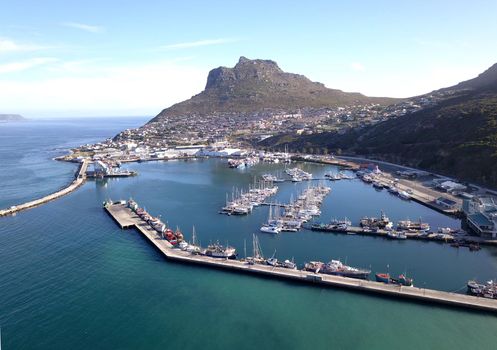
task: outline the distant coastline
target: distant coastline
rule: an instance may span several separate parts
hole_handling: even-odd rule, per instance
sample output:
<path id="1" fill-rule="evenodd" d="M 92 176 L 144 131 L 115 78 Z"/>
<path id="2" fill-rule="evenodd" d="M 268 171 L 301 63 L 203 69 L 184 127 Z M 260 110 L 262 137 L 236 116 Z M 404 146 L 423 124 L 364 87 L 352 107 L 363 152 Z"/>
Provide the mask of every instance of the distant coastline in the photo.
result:
<path id="1" fill-rule="evenodd" d="M 0 122 L 13 122 L 26 121 L 27 119 L 22 116 L 18 114 L 0 114 Z"/>

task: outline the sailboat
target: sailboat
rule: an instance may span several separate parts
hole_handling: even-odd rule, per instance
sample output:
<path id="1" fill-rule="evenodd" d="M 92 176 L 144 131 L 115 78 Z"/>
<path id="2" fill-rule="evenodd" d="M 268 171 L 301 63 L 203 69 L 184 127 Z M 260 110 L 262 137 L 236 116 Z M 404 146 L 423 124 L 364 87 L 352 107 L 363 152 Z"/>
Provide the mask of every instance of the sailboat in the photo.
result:
<path id="1" fill-rule="evenodd" d="M 263 225 L 260 229 L 261 232 L 268 233 L 277 234 L 281 232 L 281 228 L 278 224 L 274 223 L 274 221 L 272 218 L 272 205 L 270 205 L 269 208 L 269 214 L 268 223 Z"/>
<path id="2" fill-rule="evenodd" d="M 264 260 L 260 245 L 258 238 L 254 233 L 253 236 L 253 256 L 251 257 L 247 257 L 246 259 L 248 263 L 252 265 L 256 263 L 264 263 Z"/>
<path id="3" fill-rule="evenodd" d="M 278 266 L 278 261 L 276 257 L 275 259 L 276 250 L 275 250 L 271 258 L 270 258 L 266 260 L 266 264 L 271 266 L 276 267 Z"/>
<path id="4" fill-rule="evenodd" d="M 200 246 L 197 245 L 196 240 L 196 235 L 195 226 L 193 226 L 192 231 L 192 243 L 187 245 L 186 249 L 185 250 L 193 254 L 197 254 L 200 253 L 201 249 Z"/>

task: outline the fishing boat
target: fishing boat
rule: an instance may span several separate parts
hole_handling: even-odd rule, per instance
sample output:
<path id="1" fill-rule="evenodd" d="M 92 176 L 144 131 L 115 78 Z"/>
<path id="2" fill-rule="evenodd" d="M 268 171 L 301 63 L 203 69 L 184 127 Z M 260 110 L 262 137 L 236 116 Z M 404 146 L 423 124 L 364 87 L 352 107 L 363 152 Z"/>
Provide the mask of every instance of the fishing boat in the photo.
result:
<path id="1" fill-rule="evenodd" d="M 413 286 L 413 280 L 412 278 L 408 278 L 403 274 L 402 274 L 397 277 L 399 278 L 394 278 L 392 277 L 390 278 L 392 283 L 398 284 L 404 286 Z"/>
<path id="2" fill-rule="evenodd" d="M 357 268 L 345 265 L 339 260 L 331 260 L 331 261 L 323 265 L 320 270 L 321 273 L 345 277 L 361 279 L 367 279 L 371 272 L 370 270 Z"/>
<path id="3" fill-rule="evenodd" d="M 282 266 L 285 268 L 292 269 L 296 270 L 297 269 L 297 265 L 294 262 L 293 257 L 291 261 L 289 260 L 288 259 L 283 262 Z"/>
<path id="4" fill-rule="evenodd" d="M 236 258 L 236 249 L 233 247 L 227 246 L 225 247 L 218 243 L 214 243 L 216 244 L 211 244 L 204 250 L 203 255 L 204 255 L 215 258 L 219 258 L 232 259 Z"/>
<path id="5" fill-rule="evenodd" d="M 467 282 L 468 293 L 473 295 L 491 299 L 497 299 L 497 282 L 492 280 L 487 281 L 485 284 L 477 282 L 476 280 L 471 280 Z"/>
<path id="6" fill-rule="evenodd" d="M 375 276 L 376 281 L 388 284 L 390 283 L 390 275 L 387 273 L 376 273 Z"/>
<path id="7" fill-rule="evenodd" d="M 360 221 L 360 226 L 363 227 L 383 229 L 391 229 L 393 226 L 393 222 L 387 217 L 383 211 L 382 211 L 379 219 L 374 217 L 363 217 Z"/>
<path id="8" fill-rule="evenodd" d="M 379 282 L 389 284 L 396 284 L 404 286 L 413 286 L 413 280 L 412 278 L 408 278 L 403 274 L 399 275 L 398 278 L 395 278 L 391 277 L 389 273 L 376 273 L 375 276 L 376 281 Z"/>
<path id="9" fill-rule="evenodd" d="M 424 231 L 429 231 L 431 226 L 427 223 L 422 222 L 420 217 L 419 221 L 403 220 L 399 221 L 397 224 L 397 228 L 401 230 L 405 230 Z"/>
<path id="10" fill-rule="evenodd" d="M 311 262 L 305 263 L 304 268 L 305 271 L 310 271 L 315 273 L 319 273 L 321 269 L 324 265 L 324 263 L 319 261 L 309 261 Z"/>

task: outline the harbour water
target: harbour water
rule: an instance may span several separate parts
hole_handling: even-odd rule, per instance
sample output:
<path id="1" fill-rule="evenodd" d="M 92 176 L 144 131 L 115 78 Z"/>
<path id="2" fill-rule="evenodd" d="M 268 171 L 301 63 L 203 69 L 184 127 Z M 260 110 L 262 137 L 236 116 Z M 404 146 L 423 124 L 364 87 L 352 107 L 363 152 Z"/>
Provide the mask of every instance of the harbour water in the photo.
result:
<path id="1" fill-rule="evenodd" d="M 492 349 L 495 343 L 496 316 L 310 286 L 172 263 L 164 259 L 135 230 L 121 231 L 100 207 L 104 200 L 132 197 L 152 214 L 158 214 L 174 228 L 179 225 L 188 240 L 193 224 L 202 245 L 217 241 L 235 246 L 242 257 L 245 240 L 249 251 L 253 232 L 258 234 L 264 255 L 284 259 L 294 257 L 296 262 L 337 258 L 351 265 L 385 272 L 388 264 L 391 274 L 408 273 L 417 286 L 452 291 L 461 289 L 469 278 L 497 279 L 497 249 L 485 247 L 477 253 L 431 242 L 411 241 L 393 241 L 377 238 L 304 231 L 274 236 L 258 232 L 260 225 L 267 220 L 268 207 L 257 207 L 251 215 L 240 217 L 219 215 L 218 211 L 235 187 L 247 189 L 257 175 L 284 170 L 284 165 L 261 164 L 242 170 L 228 168 L 224 160 L 205 160 L 133 163 L 125 166 L 140 173 L 135 178 L 92 180 L 73 193 L 56 201 L 0 220 L 0 323 L 4 349 L 201 348 L 212 349 L 226 348 L 351 349 L 427 349 Z M 64 148 L 112 136 L 120 129 L 141 124 L 142 120 L 127 120 L 127 127 L 108 120 L 71 121 L 72 134 L 62 124 L 49 127 L 8 126 L 11 131 L 0 126 L 0 179 L 9 185 L 0 187 L 0 205 L 4 207 L 56 190 L 71 180 L 75 166 L 50 160 Z M 324 199 L 320 221 L 347 216 L 355 225 L 362 216 L 379 216 L 382 209 L 393 220 L 421 218 L 433 227 L 459 227 L 459 222 L 415 203 L 403 201 L 383 191 L 379 192 L 357 180 L 329 182 L 332 192 Z M 280 189 L 274 199 L 285 203 L 305 188 L 307 183 L 278 183 Z M 333 168 L 313 164 L 297 164 L 318 177 Z M 22 127 L 29 130 L 28 138 L 23 138 Z"/>

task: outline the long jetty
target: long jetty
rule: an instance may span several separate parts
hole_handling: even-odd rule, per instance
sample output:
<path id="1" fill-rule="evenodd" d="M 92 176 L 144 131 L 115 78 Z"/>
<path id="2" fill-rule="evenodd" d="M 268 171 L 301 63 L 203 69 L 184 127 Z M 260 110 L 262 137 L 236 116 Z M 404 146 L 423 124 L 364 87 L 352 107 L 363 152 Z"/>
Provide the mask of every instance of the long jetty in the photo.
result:
<path id="1" fill-rule="evenodd" d="M 299 270 L 295 270 L 258 264 L 251 265 L 241 260 L 218 259 L 200 255 L 194 255 L 175 248 L 166 240 L 161 238 L 158 232 L 151 227 L 123 203 L 113 203 L 104 208 L 122 229 L 135 228 L 168 259 L 179 262 L 196 264 L 238 272 L 242 272 L 308 283 L 316 285 L 343 288 L 357 291 L 430 303 L 490 312 L 497 312 L 497 300 L 484 298 L 461 294 L 414 287 L 409 287 L 355 279 Z"/>
<path id="2" fill-rule="evenodd" d="M 12 206 L 6 209 L 0 210 L 0 217 L 14 214 L 19 211 L 29 209 L 41 205 L 45 203 L 59 198 L 70 193 L 75 190 L 79 187 L 85 182 L 86 178 L 86 173 L 89 162 L 85 159 L 80 165 L 76 173 L 73 181 L 67 186 L 56 192 L 35 200 L 31 201 L 21 204 Z"/>

